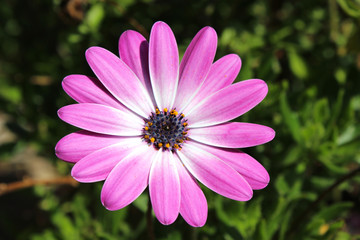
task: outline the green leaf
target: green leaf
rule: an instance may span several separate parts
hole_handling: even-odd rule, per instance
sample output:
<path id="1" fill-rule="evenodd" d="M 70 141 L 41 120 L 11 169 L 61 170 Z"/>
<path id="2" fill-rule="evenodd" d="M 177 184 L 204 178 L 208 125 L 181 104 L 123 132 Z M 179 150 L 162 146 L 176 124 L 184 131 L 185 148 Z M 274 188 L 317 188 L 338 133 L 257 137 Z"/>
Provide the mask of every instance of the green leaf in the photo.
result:
<path id="1" fill-rule="evenodd" d="M 352 141 L 360 136 L 360 126 L 357 126 L 351 125 L 347 127 L 338 138 L 337 141 L 338 146 L 340 146 L 348 143 Z"/>
<path id="2" fill-rule="evenodd" d="M 316 218 L 323 219 L 326 221 L 330 221 L 339 217 L 341 217 L 354 206 L 352 202 L 340 202 L 338 203 L 333 204 L 330 206 L 326 206 L 328 207 L 324 208 L 313 217 Z"/>
<path id="3" fill-rule="evenodd" d="M 298 117 L 295 113 L 293 113 L 289 105 L 288 104 L 285 92 L 283 91 L 280 96 L 280 109 L 282 114 L 284 118 L 285 123 L 288 127 L 295 141 L 301 144 L 302 144 L 301 134 L 300 129 L 300 125 Z"/>
<path id="4" fill-rule="evenodd" d="M 21 92 L 19 88 L 15 86 L 11 86 L 6 84 L 0 84 L 0 98 L 2 98 L 14 104 L 18 104 L 22 99 Z M 3 83 L 3 81 L 4 80 L 0 79 L 0 83 Z"/>
<path id="5" fill-rule="evenodd" d="M 140 210 L 145 213 L 147 209 L 148 205 L 148 200 L 149 202 L 148 195 L 146 194 L 141 194 L 133 203 L 135 207 L 136 207 Z"/>
<path id="6" fill-rule="evenodd" d="M 304 60 L 293 47 L 288 49 L 288 54 L 289 64 L 290 68 L 294 75 L 300 79 L 304 79 L 308 77 L 308 68 L 305 61 Z"/>
<path id="7" fill-rule="evenodd" d="M 356 2 L 353 0 L 337 0 L 338 3 L 345 12 L 349 15 L 356 18 L 359 17 L 360 17 L 360 4 Z"/>
<path id="8" fill-rule="evenodd" d="M 285 179 L 284 175 L 279 175 L 276 180 L 275 183 L 275 187 L 279 193 L 280 195 L 284 195 L 288 193 L 289 191 L 289 186 L 286 180 Z"/>
<path id="9" fill-rule="evenodd" d="M 66 216 L 64 212 L 60 210 L 61 211 L 57 211 L 52 217 L 52 221 L 57 227 L 62 237 L 62 239 L 72 240 L 76 240 L 80 239 L 80 235 L 79 232 L 74 223 L 68 216 Z"/>
<path id="10" fill-rule="evenodd" d="M 96 4 L 92 6 L 87 13 L 87 15 L 85 21 L 90 29 L 92 31 L 96 31 L 98 30 L 105 15 L 105 13 L 104 6 L 101 4 Z"/>

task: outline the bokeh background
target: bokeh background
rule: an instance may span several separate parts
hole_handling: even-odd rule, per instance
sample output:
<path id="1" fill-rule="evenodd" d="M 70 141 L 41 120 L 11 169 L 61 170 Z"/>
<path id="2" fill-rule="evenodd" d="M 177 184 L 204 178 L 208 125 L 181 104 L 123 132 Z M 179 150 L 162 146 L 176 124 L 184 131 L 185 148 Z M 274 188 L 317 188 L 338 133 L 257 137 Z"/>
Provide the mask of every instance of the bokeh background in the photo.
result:
<path id="1" fill-rule="evenodd" d="M 172 225 L 164 226 L 153 219 L 154 236 L 158 239 L 254 239 L 258 240 L 297 239 L 360 239 L 360 91 L 360 0 L 293 1 L 277 0 L 212 1 L 168 0 L 52 0 L 1 0 L 0 9 L 0 240 L 107 239 L 145 239 L 149 237 L 146 222 L 147 192 L 125 209 L 113 212 L 107 211 L 100 203 L 101 184 L 76 184 L 69 176 L 72 165 L 55 158 L 54 145 L 62 137 L 76 129 L 59 120 L 56 113 L 58 108 L 74 102 L 61 90 L 61 81 L 67 75 L 74 73 L 93 75 L 85 60 L 84 53 L 88 47 L 98 45 L 117 53 L 118 39 L 123 30 L 132 29 L 148 35 L 153 23 L 158 20 L 166 21 L 175 32 L 181 56 L 192 38 L 203 26 L 210 25 L 216 29 L 219 39 L 216 59 L 228 53 L 237 53 L 243 61 L 242 69 L 236 81 L 252 78 L 263 78 L 269 86 L 269 93 L 262 103 L 238 119 L 266 125 L 276 129 L 277 135 L 273 141 L 264 145 L 244 150 L 260 161 L 270 173 L 271 181 L 266 189 L 255 192 L 250 202 L 238 202 L 224 198 L 204 188 L 209 207 L 209 216 L 205 227 L 195 229 L 187 225 L 181 217 Z"/>

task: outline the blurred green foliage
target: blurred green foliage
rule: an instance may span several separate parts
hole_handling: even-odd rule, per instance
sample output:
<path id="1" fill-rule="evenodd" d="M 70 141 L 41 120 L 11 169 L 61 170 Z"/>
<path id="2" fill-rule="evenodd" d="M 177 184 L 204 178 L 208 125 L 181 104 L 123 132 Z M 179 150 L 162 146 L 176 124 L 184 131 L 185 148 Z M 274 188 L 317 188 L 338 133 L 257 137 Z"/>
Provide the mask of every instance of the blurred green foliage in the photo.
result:
<path id="1" fill-rule="evenodd" d="M 24 149 L 32 148 L 62 175 L 68 175 L 72 166 L 55 158 L 54 149 L 57 140 L 76 129 L 58 120 L 56 113 L 57 109 L 73 102 L 61 89 L 61 81 L 67 74 L 78 73 L 92 75 L 83 55 L 89 46 L 98 45 L 117 53 L 117 39 L 124 30 L 133 29 L 147 35 L 154 21 L 163 20 L 171 26 L 177 38 L 181 56 L 197 31 L 207 24 L 215 28 L 219 36 L 217 58 L 229 53 L 237 53 L 242 59 L 243 67 L 236 81 L 252 78 L 263 78 L 269 84 L 269 94 L 261 104 L 237 120 L 264 124 L 277 130 L 276 138 L 270 143 L 245 150 L 260 161 L 270 173 L 271 181 L 266 189 L 256 192 L 250 202 L 238 202 L 227 199 L 204 188 L 209 204 L 208 223 L 202 228 L 195 229 L 188 226 L 180 216 L 172 226 L 163 226 L 156 221 L 154 226 L 156 239 L 257 239 L 261 240 L 280 239 L 332 239 L 337 240 L 360 239 L 360 176 L 351 172 L 359 168 L 360 158 L 360 0 L 295 1 L 273 0 L 218 1 L 112 0 L 61 0 L 45 1 L 3 0 L 0 6 L 0 100 L 0 163 L 11 163 Z M 146 224 L 147 192 L 131 205 L 119 211 L 111 212 L 102 207 L 99 197 L 102 183 L 71 186 L 49 187 L 39 186 L 0 196 L 0 239 L 56 240 L 61 239 L 147 239 Z M 1 183 L 20 179 L 15 175 L 0 176 Z"/>

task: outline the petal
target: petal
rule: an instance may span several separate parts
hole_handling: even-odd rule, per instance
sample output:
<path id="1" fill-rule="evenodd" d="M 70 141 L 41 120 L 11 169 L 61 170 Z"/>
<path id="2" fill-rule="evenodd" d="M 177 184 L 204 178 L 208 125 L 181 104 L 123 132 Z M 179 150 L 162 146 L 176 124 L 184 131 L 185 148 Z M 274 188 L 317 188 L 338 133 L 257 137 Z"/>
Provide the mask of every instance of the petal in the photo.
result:
<path id="1" fill-rule="evenodd" d="M 263 166 L 257 161 L 253 158 L 247 154 L 239 150 L 233 149 L 229 149 L 213 147 L 201 144 L 193 143 L 198 147 L 214 155 L 229 165 L 242 175 L 249 184 L 252 189 L 261 189 L 265 188 L 268 184 L 270 180 L 269 174 Z"/>
<path id="2" fill-rule="evenodd" d="M 231 122 L 213 126 L 208 127 L 191 129 L 191 138 L 199 142 L 214 146 L 232 148 L 242 148 L 255 146 L 263 144 L 270 141 L 274 138 L 275 134 L 274 130 L 266 126 L 256 124 L 248 123 Z"/>
<path id="3" fill-rule="evenodd" d="M 80 182 L 95 182 L 105 180 L 108 175 L 115 166 L 124 158 L 132 152 L 137 150 L 136 146 L 141 145 L 141 141 L 140 138 L 127 138 L 124 142 L 124 140 L 120 143 L 109 146 L 96 151 L 86 156 L 76 163 L 72 169 L 71 175 L 72 175 L 74 179 Z"/>
<path id="4" fill-rule="evenodd" d="M 104 105 L 89 103 L 84 103 L 80 104 L 76 104 L 65 106 L 58 110 L 58 116 L 64 121 L 70 124 L 80 128 L 94 132 L 113 135 L 124 136 L 140 136 L 143 125 L 143 120 L 133 114 L 110 107 Z"/>
<path id="5" fill-rule="evenodd" d="M 178 155 L 190 173 L 206 186 L 215 192 L 228 198 L 240 201 L 246 201 L 252 198 L 253 193 L 251 187 L 243 177 L 231 167 L 215 156 L 197 147 L 189 140 L 183 147 L 181 151 L 178 151 Z"/>
<path id="6" fill-rule="evenodd" d="M 150 97 L 153 96 L 151 84 L 149 74 L 148 51 L 149 47 L 148 43 L 144 37 L 139 33 L 132 30 L 128 30 L 123 33 L 120 37 L 119 42 L 119 53 L 120 57 L 125 64 L 133 71 L 146 89 L 149 93 Z"/>
<path id="7" fill-rule="evenodd" d="M 208 96 L 213 93 L 232 84 L 236 78 L 240 70 L 241 66 L 241 60 L 238 55 L 234 54 L 230 54 L 221 58 L 212 65 L 208 74 L 204 82 L 195 96 L 187 106 L 183 112 L 186 116 L 191 109 L 191 108 L 199 103 Z"/>
<path id="8" fill-rule="evenodd" d="M 178 215 L 180 207 L 180 183 L 178 174 L 174 158 L 172 153 L 168 151 L 158 151 L 151 168 L 149 179 L 149 190 L 151 201 L 155 215 L 160 222 L 165 225 L 169 225 L 175 221 Z"/>
<path id="9" fill-rule="evenodd" d="M 86 58 L 89 65 L 98 78 L 111 94 L 127 107 L 143 117 L 148 117 L 152 111 L 153 108 L 150 96 L 141 82 L 127 65 L 115 55 L 107 50 L 99 47 L 91 47 L 86 52 Z"/>
<path id="10" fill-rule="evenodd" d="M 182 164 L 180 159 L 175 159 L 177 170 L 179 175 L 181 190 L 181 198 L 180 213 L 185 220 L 188 224 L 194 227 L 200 227 L 204 225 L 207 219 L 207 214 L 208 210 L 207 206 L 207 202 L 204 194 L 199 186 L 196 181 Z"/>
<path id="11" fill-rule="evenodd" d="M 103 186 L 101 193 L 101 200 L 103 205 L 109 210 L 117 210 L 126 206 L 135 200 L 145 189 L 147 187 L 149 174 L 153 156 L 157 152 L 143 143 L 130 154 L 120 161 L 110 173 L 107 178 Z"/>
<path id="12" fill-rule="evenodd" d="M 125 107 L 115 98 L 111 94 L 101 83 L 98 79 L 91 77 L 83 75 L 74 75 L 76 74 L 65 77 L 62 83 L 63 88 L 67 94 L 79 103 L 96 103 L 126 110 L 127 108 Z"/>
<path id="13" fill-rule="evenodd" d="M 176 106 L 181 112 L 188 103 L 192 98 L 203 82 L 206 77 L 213 62 L 216 50 L 217 44 L 217 35 L 214 29 L 210 27 L 204 27 L 199 31 L 191 42 L 186 51 L 181 62 L 180 67 L 180 71 L 179 84 L 174 106 Z"/>
<path id="14" fill-rule="evenodd" d="M 245 113 L 254 107 L 263 100 L 267 93 L 268 89 L 266 84 L 264 81 L 257 79 L 253 79 L 240 82 L 229 86 L 209 96 L 191 110 L 187 115 L 189 126 L 194 128 L 197 127 L 202 127 L 209 126 L 225 122 L 233 119 Z"/>
<path id="15" fill-rule="evenodd" d="M 106 135 L 94 133 L 82 130 L 68 135 L 64 137 L 56 144 L 55 151 L 57 157 L 65 161 L 75 163 L 87 155 L 95 151 L 111 145 L 124 142 L 128 138 L 124 137 Z"/>
<path id="16" fill-rule="evenodd" d="M 150 34 L 149 51 L 149 68 L 153 92 L 157 105 L 160 109 L 167 108 L 171 108 L 173 104 L 176 92 L 178 82 L 179 66 L 179 55 L 175 37 L 169 26 L 163 22 L 156 22 L 153 26 Z"/>

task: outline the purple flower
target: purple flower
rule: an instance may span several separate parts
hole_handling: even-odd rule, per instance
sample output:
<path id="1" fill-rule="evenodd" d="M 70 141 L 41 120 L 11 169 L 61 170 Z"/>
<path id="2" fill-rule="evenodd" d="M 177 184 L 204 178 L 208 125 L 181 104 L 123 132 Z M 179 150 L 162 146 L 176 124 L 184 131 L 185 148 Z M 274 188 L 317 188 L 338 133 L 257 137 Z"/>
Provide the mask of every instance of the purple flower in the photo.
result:
<path id="1" fill-rule="evenodd" d="M 207 202 L 197 180 L 210 189 L 228 198 L 240 201 L 246 201 L 252 198 L 253 190 L 265 188 L 269 181 L 269 175 L 262 165 L 249 155 L 237 149 L 254 146 L 268 142 L 274 138 L 275 132 L 269 127 L 251 123 L 227 122 L 250 110 L 263 100 L 268 90 L 265 82 L 256 78 L 232 84 L 240 70 L 241 60 L 236 54 L 229 54 L 213 63 L 217 45 L 217 35 L 213 28 L 205 27 L 198 32 L 187 49 L 180 64 L 177 44 L 171 28 L 165 22 L 157 22 L 152 27 L 149 44 L 141 34 L 130 30 L 123 33 L 119 41 L 119 57 L 101 47 L 91 47 L 86 52 L 86 59 L 97 78 L 80 75 L 69 75 L 63 81 L 63 89 L 79 104 L 67 105 L 57 112 L 62 120 L 83 130 L 67 135 L 59 141 L 56 147 L 56 155 L 61 159 L 75 164 L 72 169 L 72 175 L 78 182 L 95 182 L 105 180 L 101 194 L 101 202 L 108 210 L 118 210 L 133 202 L 148 186 L 153 209 L 158 220 L 163 224 L 172 224 L 180 213 L 190 225 L 198 227 L 205 224 L 207 217 Z"/>

